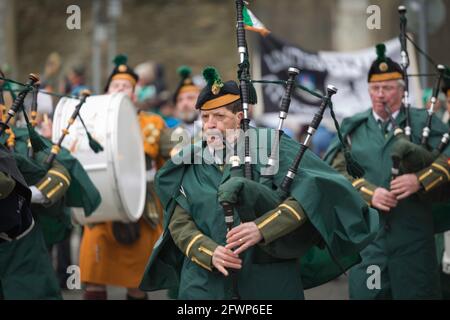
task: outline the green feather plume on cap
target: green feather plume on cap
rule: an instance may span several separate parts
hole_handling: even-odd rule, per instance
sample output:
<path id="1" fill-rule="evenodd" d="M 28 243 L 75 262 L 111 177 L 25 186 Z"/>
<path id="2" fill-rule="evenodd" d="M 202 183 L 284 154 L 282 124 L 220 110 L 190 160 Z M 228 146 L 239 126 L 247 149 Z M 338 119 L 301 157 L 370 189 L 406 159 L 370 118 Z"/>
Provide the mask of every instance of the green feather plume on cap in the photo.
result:
<path id="1" fill-rule="evenodd" d="M 128 59 L 127 55 L 123 54 L 120 54 L 116 56 L 113 61 L 116 66 L 116 67 L 122 65 L 126 65 L 128 60 Z"/>
<path id="2" fill-rule="evenodd" d="M 385 44 L 382 43 L 377 45 L 376 46 L 377 61 L 379 61 L 381 62 L 386 60 L 386 48 Z"/>
<path id="3" fill-rule="evenodd" d="M 192 71 L 190 67 L 183 65 L 184 66 L 180 66 L 177 70 L 177 72 L 181 78 L 183 80 L 187 78 L 191 75 Z"/>
<path id="4" fill-rule="evenodd" d="M 223 83 L 217 70 L 213 67 L 208 66 L 210 67 L 206 67 L 203 71 L 203 76 L 209 87 L 210 85 L 212 93 L 216 95 L 220 92 L 220 88 L 223 87 Z"/>
<path id="5" fill-rule="evenodd" d="M 215 84 L 221 84 L 222 82 L 222 81 L 218 72 L 214 67 L 209 67 L 211 66 L 207 67 L 203 70 L 203 76 L 205 80 L 209 86 L 213 86 Z"/>

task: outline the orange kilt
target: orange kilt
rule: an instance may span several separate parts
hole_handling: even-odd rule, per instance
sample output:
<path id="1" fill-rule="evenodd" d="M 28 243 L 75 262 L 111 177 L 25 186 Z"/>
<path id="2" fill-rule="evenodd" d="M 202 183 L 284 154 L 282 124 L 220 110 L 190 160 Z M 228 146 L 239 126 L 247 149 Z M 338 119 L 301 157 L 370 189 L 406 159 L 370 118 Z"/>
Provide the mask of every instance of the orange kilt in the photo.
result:
<path id="1" fill-rule="evenodd" d="M 85 226 L 80 248 L 80 271 L 81 281 L 94 284 L 119 286 L 129 288 L 138 288 L 154 246 L 163 230 L 160 223 L 154 230 L 142 217 L 139 221 L 141 229 L 140 237 L 137 241 L 130 245 L 123 245 L 116 241 L 112 232 L 112 222 L 107 222 L 98 224 L 91 228 Z M 159 144 L 160 132 L 165 126 L 164 120 L 159 115 L 150 113 L 141 112 L 138 116 L 138 120 L 140 125 L 143 137 L 144 150 L 147 155 L 155 160 L 157 170 L 163 165 L 164 161 L 159 153 Z M 160 217 L 162 222 L 162 208 L 159 208 L 161 212 Z"/>
<path id="2" fill-rule="evenodd" d="M 141 229 L 140 238 L 130 245 L 124 245 L 117 242 L 114 237 L 112 231 L 112 222 L 108 222 L 96 225 L 91 228 L 85 226 L 80 249 L 80 269 L 81 281 L 94 284 L 119 286 L 129 288 L 137 288 L 141 281 L 145 268 L 153 249 L 155 243 L 159 237 L 163 229 L 159 224 L 154 230 L 142 217 L 139 221 Z"/>

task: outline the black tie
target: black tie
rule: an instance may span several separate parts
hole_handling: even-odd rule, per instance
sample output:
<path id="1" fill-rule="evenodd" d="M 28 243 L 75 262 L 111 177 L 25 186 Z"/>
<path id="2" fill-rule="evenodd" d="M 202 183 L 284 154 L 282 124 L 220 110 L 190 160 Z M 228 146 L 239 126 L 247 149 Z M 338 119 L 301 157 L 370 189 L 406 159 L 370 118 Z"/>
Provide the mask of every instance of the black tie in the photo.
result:
<path id="1" fill-rule="evenodd" d="M 380 128 L 383 135 L 384 136 L 386 136 L 388 134 L 389 130 L 389 121 L 384 122 L 380 119 L 379 118 L 378 123 Z"/>

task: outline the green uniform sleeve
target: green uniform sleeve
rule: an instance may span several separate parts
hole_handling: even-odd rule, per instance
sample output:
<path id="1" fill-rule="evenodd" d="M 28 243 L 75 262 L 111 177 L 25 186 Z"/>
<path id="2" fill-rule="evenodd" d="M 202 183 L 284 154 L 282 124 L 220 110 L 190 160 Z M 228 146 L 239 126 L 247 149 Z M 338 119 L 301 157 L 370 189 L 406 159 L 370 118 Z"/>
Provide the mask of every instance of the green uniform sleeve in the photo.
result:
<path id="1" fill-rule="evenodd" d="M 59 162 L 55 161 L 52 167 L 48 170 L 46 175 L 35 185 L 42 193 L 46 199 L 45 207 L 49 207 L 53 205 L 61 199 L 69 188 L 71 180 L 70 175 L 66 169 Z"/>
<path id="2" fill-rule="evenodd" d="M 0 199 L 3 199 L 9 196 L 10 194 L 14 189 L 16 184 L 15 180 L 8 175 L 2 172 L 0 172 Z"/>
<path id="3" fill-rule="evenodd" d="M 441 155 L 429 166 L 422 170 L 416 173 L 416 175 L 423 189 L 421 190 L 425 193 L 435 189 L 442 185 L 446 183 L 450 180 L 450 160 L 446 155 Z"/>
<path id="4" fill-rule="evenodd" d="M 293 198 L 290 197 L 282 203 L 279 206 L 256 219 L 255 222 L 263 237 L 263 241 L 262 245 L 266 245 L 279 238 L 289 233 L 303 225 L 307 220 L 306 214 L 300 204 Z"/>
<path id="5" fill-rule="evenodd" d="M 331 164 L 331 166 L 348 179 L 366 202 L 370 206 L 375 189 L 378 188 L 365 179 L 364 178 L 356 179 L 349 175 L 346 169 L 346 164 L 344 154 L 341 150 L 336 155 Z"/>
<path id="6" fill-rule="evenodd" d="M 181 251 L 195 263 L 204 268 L 210 271 L 213 271 L 212 258 L 214 250 L 217 248 L 218 244 L 208 237 L 199 231 L 192 218 L 186 211 L 179 206 L 177 206 L 174 211 L 168 226 L 173 240 L 174 242 Z"/>

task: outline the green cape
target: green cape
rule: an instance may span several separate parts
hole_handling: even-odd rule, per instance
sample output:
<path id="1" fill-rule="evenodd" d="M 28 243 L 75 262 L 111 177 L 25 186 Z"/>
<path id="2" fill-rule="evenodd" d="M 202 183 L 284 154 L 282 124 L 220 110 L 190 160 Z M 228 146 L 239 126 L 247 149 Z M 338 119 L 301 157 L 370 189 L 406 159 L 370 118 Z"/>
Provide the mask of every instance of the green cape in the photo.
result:
<path id="1" fill-rule="evenodd" d="M 291 195 L 300 203 L 312 224 L 322 237 L 327 249 L 313 247 L 301 258 L 301 267 L 303 287 L 308 288 L 320 285 L 342 274 L 343 269 L 347 269 L 360 261 L 359 252 L 374 239 L 378 225 L 378 215 L 376 211 L 369 208 L 349 182 L 341 175 L 327 165 L 311 152 L 307 151 L 303 159 L 298 173 L 294 181 Z M 210 198 L 197 197 L 194 203 L 187 203 L 180 191 L 181 185 L 186 190 L 203 186 L 193 184 L 195 179 L 208 179 L 209 173 L 205 173 L 203 178 L 194 175 L 201 172 L 200 166 L 207 170 L 208 165 L 175 164 L 171 159 L 159 171 L 156 178 L 156 189 L 165 210 L 163 234 L 156 244 L 148 264 L 140 287 L 144 290 L 155 290 L 178 286 L 181 266 L 184 256 L 175 245 L 168 229 L 168 223 L 177 204 L 196 216 L 200 214 L 195 210 L 212 210 L 223 213 L 217 202 L 217 191 L 219 184 L 208 187 L 208 194 L 216 194 L 212 206 L 208 207 Z M 254 166 L 254 178 L 269 187 L 277 188 L 300 147 L 298 143 L 283 135 L 280 145 L 280 169 L 273 179 L 267 179 L 260 176 L 261 166 Z M 197 144 L 179 154 L 186 160 L 193 159 L 203 152 L 202 144 Z M 223 242 L 224 230 L 221 235 L 208 234 L 208 226 L 199 223 L 200 230 L 217 242 Z M 230 165 L 226 165 L 222 176 L 217 182 L 224 183 L 230 176 Z M 267 144 L 257 150 L 266 152 L 266 157 L 270 150 L 270 140 Z M 204 185 L 208 184 L 208 180 L 202 180 Z M 199 189 L 198 194 L 203 192 Z"/>

